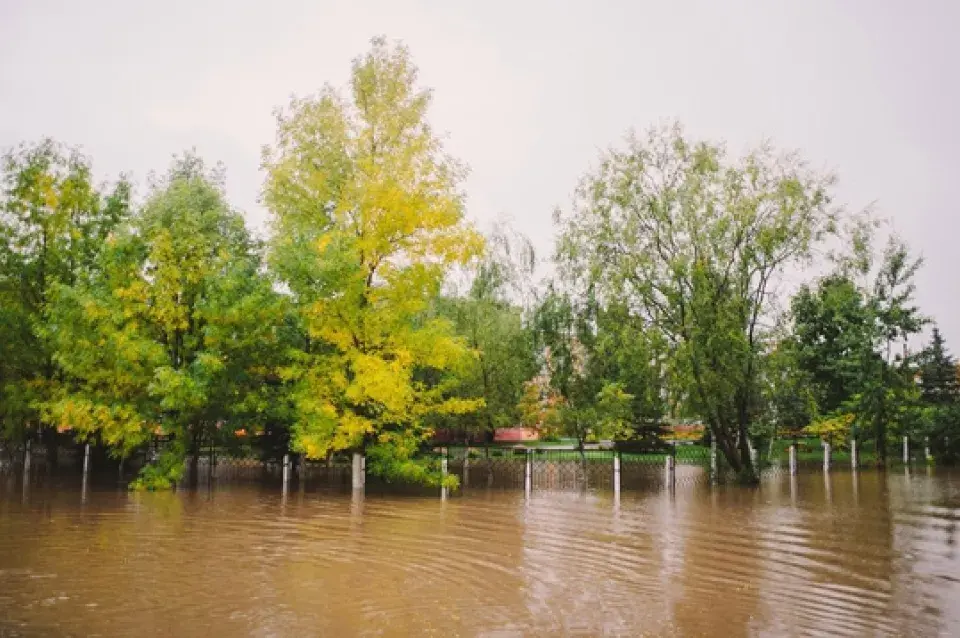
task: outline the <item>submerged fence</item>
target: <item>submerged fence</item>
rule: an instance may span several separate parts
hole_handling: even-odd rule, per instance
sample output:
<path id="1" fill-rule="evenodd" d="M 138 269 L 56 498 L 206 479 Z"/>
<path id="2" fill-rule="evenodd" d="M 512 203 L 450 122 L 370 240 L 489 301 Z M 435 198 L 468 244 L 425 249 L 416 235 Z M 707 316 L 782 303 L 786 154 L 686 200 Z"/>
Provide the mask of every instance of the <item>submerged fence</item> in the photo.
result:
<path id="1" fill-rule="evenodd" d="M 594 445 L 581 449 L 571 446 L 452 446 L 435 449 L 427 453 L 437 470 L 458 477 L 461 488 L 548 490 L 594 489 L 611 491 L 673 488 L 677 486 L 727 482 L 734 478 L 734 472 L 716 447 L 699 443 L 676 443 L 645 451 L 627 451 Z M 287 485 L 292 481 L 318 487 L 363 487 L 368 483 L 363 458 L 358 455 L 335 455 L 324 461 L 311 461 L 288 453 L 281 458 L 231 457 L 210 449 L 188 459 L 181 485 L 210 485 L 216 482 L 245 481 L 275 481 Z M 876 445 L 871 441 L 837 441 L 831 445 L 816 439 L 788 440 L 781 438 L 752 450 L 751 459 L 761 475 L 784 472 L 841 471 L 873 466 L 877 461 Z M 887 465 L 920 464 L 930 461 L 926 442 L 904 438 L 897 447 L 889 446 Z M 26 473 L 41 470 L 46 462 L 45 449 L 36 446 L 17 463 L 13 458 L 0 463 L 0 470 L 18 467 Z M 90 462 L 89 448 L 76 448 L 59 452 L 60 464 L 77 467 L 82 461 L 85 476 Z M 131 462 L 126 469 L 131 477 L 139 464 Z M 371 478 L 371 485 L 384 484 L 379 479 Z"/>
<path id="2" fill-rule="evenodd" d="M 728 482 L 735 479 L 735 473 L 716 447 L 695 443 L 676 443 L 659 450 L 632 452 L 594 446 L 582 450 L 569 446 L 538 447 L 520 445 L 479 447 L 451 446 L 433 449 L 428 455 L 444 473 L 457 476 L 462 489 L 500 489 L 555 490 L 591 489 L 615 491 L 671 488 L 678 486 Z M 334 456 L 325 461 L 310 461 L 288 455 L 283 459 L 267 461 L 205 457 L 193 465 L 198 475 L 196 483 L 205 484 L 215 480 L 272 479 L 285 482 L 296 481 L 320 487 L 346 487 L 354 484 L 355 463 L 348 455 Z M 753 451 L 752 459 L 760 475 L 838 471 L 875 466 L 877 459 L 876 446 L 872 441 L 846 442 L 830 445 L 815 439 L 791 440 L 781 439 Z M 923 442 L 907 440 L 906 444 L 888 449 L 887 466 L 927 463 L 930 455 Z M 359 485 L 382 485 L 383 481 L 365 476 Z M 189 471 L 184 482 L 192 480 Z"/>

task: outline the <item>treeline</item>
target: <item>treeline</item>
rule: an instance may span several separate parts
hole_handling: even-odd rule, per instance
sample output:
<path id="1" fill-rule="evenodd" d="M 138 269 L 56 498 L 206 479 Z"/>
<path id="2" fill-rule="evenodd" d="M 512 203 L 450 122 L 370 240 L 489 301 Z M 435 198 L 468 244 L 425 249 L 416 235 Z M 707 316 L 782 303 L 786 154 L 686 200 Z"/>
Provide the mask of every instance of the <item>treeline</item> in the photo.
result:
<path id="1" fill-rule="evenodd" d="M 314 459 L 345 450 L 364 449 L 370 471 L 391 479 L 437 483 L 442 477 L 422 453 L 438 429 L 489 440 L 497 427 L 521 425 L 579 440 L 656 438 L 669 420 L 691 418 L 703 421 L 729 463 L 747 482 L 757 478 L 749 450 L 774 437 L 804 432 L 841 441 L 855 436 L 875 438 L 881 455 L 894 436 L 924 437 L 941 461 L 957 460 L 960 450 L 957 368 L 936 329 L 931 346 L 913 355 L 903 345 L 929 323 L 913 302 L 913 278 L 920 265 L 896 239 L 875 259 L 872 225 L 833 204 L 831 177 L 813 172 L 797 157 L 763 147 L 742 158 L 730 158 L 722 145 L 689 140 L 679 127 L 655 129 L 606 152 L 578 186 L 572 206 L 556 215 L 558 236 L 550 279 L 537 282 L 533 245 L 502 224 L 483 236 L 465 220 L 464 166 L 448 154 L 426 120 L 430 100 L 405 47 L 375 39 L 369 52 L 354 61 L 348 91 L 325 87 L 314 97 L 293 100 L 279 115 L 276 141 L 263 154 L 263 201 L 273 219 L 266 242 L 255 238 L 226 199 L 221 172 L 190 153 L 178 158 L 140 202 L 125 177 L 109 185 L 94 184 L 90 158 L 52 141 L 21 145 L 4 155 L 0 207 L 0 442 L 13 451 L 30 439 L 44 441 L 52 454 L 60 438 L 100 443 L 122 460 L 162 437 L 165 451 L 142 471 L 137 486 L 166 487 L 180 479 L 186 457 L 204 446 L 241 447 L 256 439 L 266 455 L 289 449 Z M 820 271 L 789 300 L 778 296 L 785 275 L 811 271 Z"/>

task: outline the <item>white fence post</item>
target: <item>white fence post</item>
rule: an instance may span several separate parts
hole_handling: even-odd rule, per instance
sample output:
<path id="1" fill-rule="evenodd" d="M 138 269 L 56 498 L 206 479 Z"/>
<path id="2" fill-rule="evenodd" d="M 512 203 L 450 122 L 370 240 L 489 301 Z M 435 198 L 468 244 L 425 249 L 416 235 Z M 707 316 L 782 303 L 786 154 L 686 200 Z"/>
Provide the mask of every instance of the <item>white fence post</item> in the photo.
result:
<path id="1" fill-rule="evenodd" d="M 352 459 L 352 486 L 354 490 L 363 490 L 365 487 L 365 456 L 360 452 L 354 452 Z"/>
<path id="2" fill-rule="evenodd" d="M 824 472 L 829 472 L 831 464 L 831 445 L 827 442 L 823 442 L 823 466 Z"/>
<path id="3" fill-rule="evenodd" d="M 441 499 L 444 500 L 448 497 L 448 490 L 445 483 L 448 473 L 448 451 L 446 447 L 443 447 L 441 451 L 442 455 L 441 464 L 442 484 L 441 489 Z"/>
<path id="4" fill-rule="evenodd" d="M 621 489 L 621 459 L 619 451 L 614 450 L 613 455 L 613 488 L 615 496 L 619 497 Z"/>
<path id="5" fill-rule="evenodd" d="M 902 459 L 904 464 L 909 463 L 909 440 L 908 436 L 903 436 L 902 445 Z"/>
<path id="6" fill-rule="evenodd" d="M 925 462 L 929 463 L 932 461 L 931 451 L 930 453 L 929 437 L 925 437 L 924 444 L 925 444 L 924 449 Z"/>
<path id="7" fill-rule="evenodd" d="M 715 438 L 712 438 L 711 444 L 710 455 L 711 482 L 717 482 L 718 478 L 718 469 L 717 446 Z"/>
<path id="8" fill-rule="evenodd" d="M 796 444 L 791 444 L 789 448 L 789 471 L 791 475 L 797 475 L 797 453 Z"/>
<path id="9" fill-rule="evenodd" d="M 288 486 L 290 470 L 290 459 L 289 454 L 284 454 L 282 461 L 282 488 L 285 493 Z"/>
<path id="10" fill-rule="evenodd" d="M 525 476 L 524 487 L 526 496 L 530 495 L 532 488 L 532 459 L 533 449 L 526 449 Z"/>
<path id="11" fill-rule="evenodd" d="M 23 473 L 25 481 L 28 480 L 31 466 L 31 441 L 27 439 L 25 446 L 25 451 Z"/>
<path id="12" fill-rule="evenodd" d="M 859 466 L 858 449 L 858 444 L 856 438 L 851 438 L 851 466 L 853 470 L 857 470 Z"/>

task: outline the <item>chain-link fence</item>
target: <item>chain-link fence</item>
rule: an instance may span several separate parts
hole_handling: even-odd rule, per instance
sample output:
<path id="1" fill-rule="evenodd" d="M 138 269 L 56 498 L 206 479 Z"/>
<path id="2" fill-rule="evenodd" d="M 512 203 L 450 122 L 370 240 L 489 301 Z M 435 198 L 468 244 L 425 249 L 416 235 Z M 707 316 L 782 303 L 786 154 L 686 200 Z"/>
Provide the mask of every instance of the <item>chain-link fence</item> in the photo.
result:
<path id="1" fill-rule="evenodd" d="M 649 449 L 619 449 L 615 446 L 530 446 L 438 447 L 423 453 L 433 459 L 435 468 L 445 467 L 447 473 L 458 477 L 462 489 L 603 490 L 639 490 L 732 481 L 736 473 L 717 448 L 698 442 L 676 442 Z M 350 454 L 337 454 L 320 461 L 307 460 L 295 454 L 232 457 L 227 450 L 208 448 L 188 457 L 181 486 L 211 485 L 216 482 L 265 482 L 294 481 L 314 487 L 349 488 L 353 471 Z M 793 471 L 805 473 L 876 467 L 878 446 L 871 440 L 824 442 L 816 438 L 769 440 L 751 450 L 754 464 L 762 476 Z M 924 464 L 929 461 L 929 449 L 924 440 L 904 439 L 888 441 L 886 466 Z M 55 457 L 60 468 L 78 468 L 82 462 L 83 449 L 73 446 L 59 449 Z M 43 445 L 32 446 L 30 470 L 34 472 L 48 470 L 50 457 Z M 127 459 L 120 476 L 131 477 L 158 452 L 157 448 L 139 457 Z M 0 471 L 22 470 L 26 456 L 7 458 Z M 95 459 L 94 471 L 104 471 L 105 466 L 117 460 Z M 365 484 L 375 487 L 386 483 L 370 476 Z"/>
<path id="2" fill-rule="evenodd" d="M 855 468 L 868 468 L 883 465 L 890 467 L 899 467 L 904 465 L 925 464 L 931 461 L 929 443 L 925 438 L 905 436 L 888 438 L 885 463 L 880 462 L 876 440 L 867 438 L 849 439 L 834 438 L 828 441 L 814 438 L 780 439 L 768 444 L 767 454 L 760 468 L 771 467 L 785 471 L 789 469 L 791 445 L 794 449 L 795 462 L 798 471 L 821 470 L 828 467 L 831 471 L 851 470 Z"/>

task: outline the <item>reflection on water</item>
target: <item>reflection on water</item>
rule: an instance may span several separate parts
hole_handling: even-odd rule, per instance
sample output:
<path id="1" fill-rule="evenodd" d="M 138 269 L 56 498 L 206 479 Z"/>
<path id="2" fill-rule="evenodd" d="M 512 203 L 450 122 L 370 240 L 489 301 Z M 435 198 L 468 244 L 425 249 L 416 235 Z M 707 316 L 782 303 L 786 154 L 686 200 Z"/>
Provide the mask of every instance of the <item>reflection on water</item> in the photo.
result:
<path id="1" fill-rule="evenodd" d="M 284 496 L 273 488 L 237 486 L 194 492 L 134 494 L 79 482 L 24 486 L 14 479 L 0 478 L 0 635 L 40 634 L 198 636 L 227 635 L 572 635 L 960 635 L 960 474 L 864 472 L 771 477 L 759 490 L 705 486 L 650 493 L 623 492 L 617 505 L 609 492 L 566 492 L 474 491 L 455 497 L 367 496 L 295 488 Z"/>

